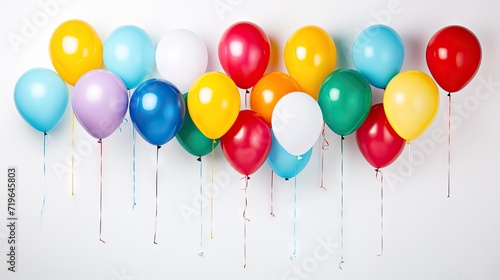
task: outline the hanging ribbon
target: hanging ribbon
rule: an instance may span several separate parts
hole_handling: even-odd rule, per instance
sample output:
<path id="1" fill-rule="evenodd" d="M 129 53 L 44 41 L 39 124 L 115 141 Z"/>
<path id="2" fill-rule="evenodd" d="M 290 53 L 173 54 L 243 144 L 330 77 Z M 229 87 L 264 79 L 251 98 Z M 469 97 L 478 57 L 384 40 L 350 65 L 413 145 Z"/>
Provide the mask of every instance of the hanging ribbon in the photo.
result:
<path id="1" fill-rule="evenodd" d="M 450 180 L 451 182 L 451 92 L 449 92 L 448 95 L 448 174 L 447 191 L 447 195 L 448 199 L 450 197 L 451 187 Z"/>
<path id="2" fill-rule="evenodd" d="M 202 179 L 203 181 L 203 176 L 202 169 L 203 171 L 202 164 L 202 158 L 201 156 L 197 158 L 197 160 L 200 164 L 199 174 L 200 180 L 199 190 L 200 198 L 200 206 L 199 204 L 200 210 L 200 252 L 197 254 L 201 257 L 205 256 L 204 255 L 203 248 L 203 184 Z"/>
<path id="3" fill-rule="evenodd" d="M 324 189 L 326 192 L 326 188 L 324 186 L 324 154 L 326 149 L 327 151 L 329 147 L 329 143 L 326 138 L 325 129 L 325 127 L 326 125 L 324 121 L 321 134 L 322 136 L 322 140 L 321 159 L 321 171 L 320 188 Z"/>
<path id="4" fill-rule="evenodd" d="M 296 175 L 295 173 L 294 180 L 294 200 L 293 227 L 293 251 L 291 255 L 290 254 L 290 259 L 293 260 L 296 258 L 297 240 L 296 235 L 296 231 L 297 211 L 297 182 Z"/>
<path id="5" fill-rule="evenodd" d="M 212 143 L 212 149 L 211 156 L 212 154 L 211 171 L 211 188 L 210 207 L 210 239 L 213 239 L 213 211 L 214 201 L 213 203 L 214 197 L 214 151 L 216 142 L 215 138 Z"/>
<path id="6" fill-rule="evenodd" d="M 270 192 L 270 215 L 273 217 L 275 217 L 274 210 L 274 172 L 275 171 L 271 170 L 271 175 Z"/>
<path id="7" fill-rule="evenodd" d="M 241 179 L 245 179 L 244 195 L 244 209 L 243 213 L 244 225 L 244 242 L 243 246 L 244 256 L 244 264 L 243 268 L 246 268 L 247 262 L 247 223 L 251 221 L 247 218 L 247 214 L 246 214 L 248 206 L 248 199 L 247 195 L 248 181 L 250 177 L 246 175 L 246 176 Z"/>
<path id="8" fill-rule="evenodd" d="M 409 139 L 406 143 L 408 147 L 409 166 L 409 172 L 408 177 L 410 177 L 412 173 L 412 160 L 411 143 Z"/>
<path id="9" fill-rule="evenodd" d="M 157 245 L 157 233 L 158 213 L 158 181 L 159 167 L 158 169 L 159 161 L 159 149 L 162 147 L 158 145 L 157 147 L 156 154 L 156 164 L 155 183 L 155 220 L 154 237 L 154 241 L 153 243 Z"/>
<path id="10" fill-rule="evenodd" d="M 98 141 L 100 148 L 100 197 L 99 201 L 100 209 L 99 231 L 99 241 L 101 241 L 102 243 L 106 243 L 105 242 L 102 238 L 102 215 L 103 195 L 103 159 L 103 148 L 102 139 L 99 139 Z"/>
<path id="11" fill-rule="evenodd" d="M 245 97 L 245 108 L 248 109 L 249 109 L 248 106 L 248 96 L 250 93 L 251 92 L 247 89 L 246 88 L 244 99 Z"/>
<path id="12" fill-rule="evenodd" d="M 382 256 L 384 251 L 384 203 L 383 205 L 384 199 L 383 176 L 382 171 L 378 168 L 375 170 L 376 174 L 376 179 L 379 179 L 379 175 L 380 177 L 380 213 L 381 217 L 380 224 L 380 254 L 376 255 L 378 256 Z"/>
<path id="13" fill-rule="evenodd" d="M 341 136 L 341 226 L 340 230 L 341 244 L 341 259 L 339 264 L 339 268 L 343 270 L 344 258 L 344 140 L 344 136 Z"/>
<path id="14" fill-rule="evenodd" d="M 136 203 L 136 137 L 135 128 L 133 124 L 131 124 L 132 147 L 132 166 L 133 186 L 133 204 L 132 208 L 135 209 Z M 131 97 L 131 93 L 130 88 L 127 92 L 128 94 L 129 101 Z M 124 120 L 127 124 L 129 122 L 128 121 L 125 117 Z"/>
<path id="15" fill-rule="evenodd" d="M 75 163 L 74 159 L 75 147 L 75 116 L 74 112 L 72 112 L 71 123 L 71 129 L 72 133 L 71 140 L 72 151 L 73 153 L 71 157 L 71 196 L 73 197 L 75 196 L 74 187 L 74 167 Z"/>
<path id="16" fill-rule="evenodd" d="M 45 208 L 46 194 L 47 183 L 46 180 L 46 151 L 47 139 L 46 139 L 48 135 L 47 132 L 44 132 L 43 135 L 43 183 L 44 181 L 43 186 L 44 190 L 42 205 L 40 214 L 41 216 L 41 220 L 43 220 L 43 216 Z"/>
<path id="17" fill-rule="evenodd" d="M 133 204 L 132 208 L 135 209 L 136 203 L 136 143 L 135 130 L 134 126 L 131 126 L 132 142 L 132 166 L 133 186 Z"/>

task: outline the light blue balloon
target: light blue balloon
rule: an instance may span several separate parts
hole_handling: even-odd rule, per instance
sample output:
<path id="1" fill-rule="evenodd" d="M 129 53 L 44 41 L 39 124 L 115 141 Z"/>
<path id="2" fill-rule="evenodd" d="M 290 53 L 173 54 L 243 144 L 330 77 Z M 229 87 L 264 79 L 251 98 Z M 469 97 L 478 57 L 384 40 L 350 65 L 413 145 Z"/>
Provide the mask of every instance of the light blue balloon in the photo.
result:
<path id="1" fill-rule="evenodd" d="M 272 138 L 272 143 L 270 151 L 266 161 L 272 170 L 279 176 L 286 179 L 289 179 L 294 177 L 302 171 L 308 163 L 312 153 L 313 148 L 309 149 L 306 153 L 298 157 L 289 153 L 279 144 L 271 128 Z"/>
<path id="2" fill-rule="evenodd" d="M 53 71 L 43 68 L 34 68 L 24 73 L 17 81 L 14 92 L 14 99 L 17 110 L 24 120 L 34 128 L 42 132 L 47 132 L 54 128 L 60 121 L 64 115 L 68 105 L 69 96 L 67 86 L 61 77 Z"/>
<path id="3" fill-rule="evenodd" d="M 353 45 L 352 57 L 355 68 L 375 87 L 385 89 L 391 79 L 400 72 L 404 58 L 404 45 L 399 35 L 391 28 L 385 25 L 373 25 L 366 28 L 357 36 Z"/>
<path id="4" fill-rule="evenodd" d="M 155 64 L 155 45 L 149 36 L 145 31 L 138 27 L 130 25 L 126 25 L 118 28 L 113 31 L 105 42 L 103 48 L 103 61 L 106 69 L 118 75 L 123 80 L 128 90 L 137 87 L 151 72 Z"/>

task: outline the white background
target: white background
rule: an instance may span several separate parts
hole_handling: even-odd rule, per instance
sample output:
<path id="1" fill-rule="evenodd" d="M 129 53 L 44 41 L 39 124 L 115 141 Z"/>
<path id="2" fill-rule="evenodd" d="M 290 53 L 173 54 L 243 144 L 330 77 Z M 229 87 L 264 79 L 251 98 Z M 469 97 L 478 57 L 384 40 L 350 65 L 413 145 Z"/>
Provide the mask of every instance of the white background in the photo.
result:
<path id="1" fill-rule="evenodd" d="M 259 1 L 255 0 L 121 1 L 70 0 L 57 2 L 48 15 L 37 1 L 3 1 L 0 14 L 0 116 L 1 146 L 0 233 L 0 279 L 319 279 L 426 279 L 431 280 L 500 279 L 500 189 L 498 167 L 500 135 L 500 86 L 498 12 L 500 5 L 494 1 L 358 1 Z M 215 154 L 214 172 L 217 188 L 214 201 L 213 224 L 214 240 L 209 240 L 211 156 L 204 157 L 203 258 L 198 256 L 200 240 L 199 187 L 199 163 L 173 139 L 160 150 L 160 177 L 158 227 L 158 245 L 153 245 L 155 148 L 139 138 L 137 145 L 137 206 L 133 211 L 132 159 L 130 124 L 104 140 L 103 244 L 99 242 L 99 151 L 97 143 L 77 124 L 76 131 L 75 197 L 71 197 L 71 173 L 67 170 L 71 153 L 70 112 L 50 134 L 51 140 L 47 147 L 47 176 L 44 184 L 42 135 L 25 123 L 16 111 L 13 100 L 14 85 L 21 74 L 33 67 L 52 68 L 48 51 L 49 39 L 55 28 L 66 19 L 82 19 L 94 26 L 103 42 L 116 27 L 127 24 L 137 25 L 147 31 L 155 43 L 171 28 L 189 28 L 198 33 L 206 43 L 209 54 L 209 70 L 221 70 L 216 51 L 219 38 L 227 27 L 240 20 L 253 21 L 264 29 L 272 41 L 272 59 L 268 71 L 284 71 L 283 50 L 287 38 L 302 25 L 315 24 L 327 30 L 335 40 L 338 52 L 337 68 L 353 66 L 350 49 L 357 34 L 365 27 L 378 22 L 391 25 L 403 39 L 406 53 L 403 70 L 416 69 L 426 72 L 425 48 L 432 35 L 445 25 L 460 24 L 472 30 L 481 42 L 483 58 L 479 71 L 471 83 L 453 96 L 452 166 L 451 197 L 447 199 L 447 94 L 441 90 L 441 103 L 437 117 L 427 131 L 412 144 L 413 165 L 410 177 L 407 147 L 398 160 L 383 170 L 385 177 L 385 250 L 382 257 L 377 256 L 380 250 L 380 185 L 371 166 L 364 160 L 356 145 L 354 134 L 345 138 L 344 270 L 340 270 L 340 140 L 329 129 L 326 134 L 331 146 L 325 153 L 325 191 L 320 188 L 320 141 L 316 144 L 311 161 L 297 179 L 297 258 L 292 262 L 289 257 L 293 249 L 293 181 L 275 180 L 275 218 L 270 216 L 270 169 L 266 164 L 251 178 L 248 190 L 248 265 L 243 269 L 243 180 L 227 163 L 218 147 Z M 17 214 L 19 218 L 16 238 L 18 242 L 16 273 L 7 272 L 6 183 L 6 166 L 18 167 Z M 27 36 L 22 32 L 26 20 L 37 23 L 36 30 Z M 14 33 L 27 40 L 15 48 L 8 39 Z M 373 102 L 380 102 L 383 91 L 376 89 Z M 40 214 L 44 194 L 47 202 L 43 219 Z"/>

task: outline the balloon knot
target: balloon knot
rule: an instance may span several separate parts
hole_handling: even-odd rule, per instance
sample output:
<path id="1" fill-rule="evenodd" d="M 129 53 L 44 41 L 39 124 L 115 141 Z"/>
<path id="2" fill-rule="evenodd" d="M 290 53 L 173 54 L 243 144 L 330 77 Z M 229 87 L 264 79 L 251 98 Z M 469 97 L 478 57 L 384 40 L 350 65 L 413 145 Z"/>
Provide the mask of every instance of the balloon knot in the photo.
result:
<path id="1" fill-rule="evenodd" d="M 102 144 L 102 138 L 101 138 L 99 139 L 98 139 L 97 143 Z"/>
<path id="2" fill-rule="evenodd" d="M 342 134 L 341 139 L 341 140 L 345 140 L 345 138 Z"/>
<path id="3" fill-rule="evenodd" d="M 158 151 L 162 146 L 158 145 L 157 146 Z"/>
<path id="4" fill-rule="evenodd" d="M 201 162 L 201 156 L 196 159 L 198 160 L 196 161 Z"/>
<path id="5" fill-rule="evenodd" d="M 248 175 L 244 175 L 240 180 L 246 180 L 246 181 L 250 180 L 250 177 Z"/>
<path id="6" fill-rule="evenodd" d="M 285 178 L 285 181 L 289 181 L 289 178 Z"/>
<path id="7" fill-rule="evenodd" d="M 48 135 L 47 132 L 43 132 L 45 133 L 42 135 L 47 136 Z"/>

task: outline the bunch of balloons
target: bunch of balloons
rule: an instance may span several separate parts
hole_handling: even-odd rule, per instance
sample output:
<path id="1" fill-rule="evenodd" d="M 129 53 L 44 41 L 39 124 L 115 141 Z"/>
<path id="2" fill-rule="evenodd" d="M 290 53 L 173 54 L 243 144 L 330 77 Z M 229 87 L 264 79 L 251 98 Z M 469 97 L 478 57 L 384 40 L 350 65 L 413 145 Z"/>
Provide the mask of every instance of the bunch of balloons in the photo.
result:
<path id="1" fill-rule="evenodd" d="M 183 122 L 185 110 L 184 100 L 179 90 L 172 83 L 162 79 L 152 79 L 144 81 L 151 73 L 155 65 L 155 58 L 159 60 L 157 64 L 167 78 L 173 72 L 161 67 L 167 64 L 187 65 L 189 57 L 196 60 L 198 64 L 204 64 L 201 58 L 205 56 L 205 65 L 192 70 L 188 79 L 205 72 L 207 54 L 202 41 L 195 36 L 193 44 L 193 32 L 186 30 L 177 30 L 164 36 L 181 36 L 172 42 L 183 46 L 161 43 L 157 49 L 148 34 L 138 27 L 129 25 L 122 26 L 114 30 L 103 44 L 93 27 L 83 20 L 68 20 L 57 27 L 50 38 L 49 53 L 55 71 L 41 68 L 32 69 L 21 76 L 15 88 L 15 103 L 21 115 L 32 127 L 45 133 L 57 125 L 65 113 L 69 98 L 67 85 L 74 86 L 71 103 L 76 119 L 89 134 L 100 141 L 113 133 L 120 126 L 129 108 L 132 121 L 140 134 L 146 141 L 154 145 L 163 145 L 177 134 Z M 191 53 L 183 55 L 186 60 L 180 62 L 167 53 L 183 50 Z M 192 56 L 193 50 L 202 44 L 201 56 Z M 130 89 L 136 89 L 129 103 Z M 175 80 L 180 83 L 187 81 Z"/>
<path id="2" fill-rule="evenodd" d="M 375 87 L 384 89 L 383 104 L 375 104 L 369 110 L 368 116 L 355 133 L 359 150 L 368 162 L 377 169 L 387 166 L 399 156 L 403 149 L 405 139 L 407 143 L 423 134 L 432 122 L 436 115 L 439 107 L 439 92 L 436 82 L 445 90 L 451 93 L 459 90 L 469 83 L 478 70 L 481 60 L 481 48 L 478 40 L 472 32 L 464 27 L 455 25 L 442 28 L 430 39 L 426 51 L 426 61 L 433 78 L 419 70 L 409 70 L 400 72 L 404 57 L 404 47 L 399 35 L 390 27 L 383 25 L 375 25 L 367 28 L 361 32 L 356 39 L 353 48 L 353 61 L 356 68 Z"/>
<path id="3" fill-rule="evenodd" d="M 15 104 L 21 116 L 34 128 L 45 133 L 57 125 L 65 113 L 69 98 L 67 85 L 74 86 L 71 104 L 77 120 L 88 133 L 99 140 L 107 137 L 117 129 L 128 110 L 134 126 L 142 137 L 152 145 L 161 146 L 175 137 L 185 150 L 196 157 L 210 153 L 220 141 L 224 155 L 237 171 L 247 176 L 255 172 L 265 161 L 282 178 L 293 178 L 306 166 L 324 123 L 337 135 L 346 136 L 355 132 L 359 149 L 368 162 L 376 168 L 387 166 L 397 158 L 405 143 L 420 136 L 435 118 L 439 105 L 439 91 L 435 82 L 450 93 L 458 91 L 468 84 L 477 71 L 481 60 L 481 48 L 475 34 L 462 26 L 448 26 L 438 31 L 430 40 L 426 50 L 426 60 L 432 77 L 419 70 L 401 71 L 404 58 L 404 45 L 396 31 L 385 25 L 373 25 L 363 30 L 354 40 L 352 56 L 355 69 L 335 69 L 337 54 L 334 40 L 323 28 L 311 25 L 299 28 L 286 41 L 283 55 L 287 72 L 266 72 L 270 59 L 270 40 L 262 28 L 252 22 L 238 22 L 225 29 L 218 43 L 218 58 L 224 72 L 207 72 L 208 52 L 203 40 L 194 32 L 186 29 L 177 29 L 167 32 L 156 46 L 146 32 L 139 27 L 127 25 L 115 29 L 103 43 L 92 26 L 81 20 L 69 20 L 58 26 L 50 39 L 49 52 L 55 71 L 42 68 L 31 69 L 20 77 L 15 88 Z M 372 86 L 385 90 L 382 104 L 372 105 Z M 241 110 L 239 89 L 249 91 L 250 109 Z M 155 64 L 161 77 L 149 79 Z"/>

